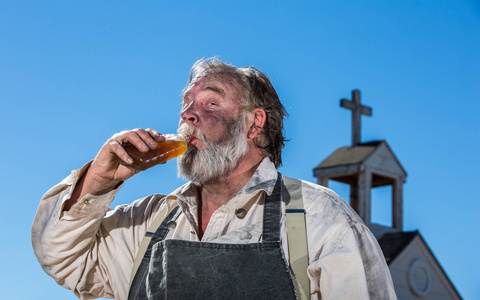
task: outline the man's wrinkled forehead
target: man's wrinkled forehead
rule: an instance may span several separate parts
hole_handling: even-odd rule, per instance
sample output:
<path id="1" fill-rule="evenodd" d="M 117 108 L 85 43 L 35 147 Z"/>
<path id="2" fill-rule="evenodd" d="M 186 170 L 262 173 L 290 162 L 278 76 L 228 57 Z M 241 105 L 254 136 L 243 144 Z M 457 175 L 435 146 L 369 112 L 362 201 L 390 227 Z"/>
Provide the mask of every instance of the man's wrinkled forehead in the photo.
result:
<path id="1" fill-rule="evenodd" d="M 232 89 L 233 92 L 241 93 L 241 86 L 238 79 L 237 80 L 237 75 L 229 72 L 217 72 L 215 73 L 208 73 L 197 77 L 192 80 L 187 89 L 183 92 L 182 101 L 189 97 L 190 92 L 193 87 L 200 84 L 204 86 L 203 89 L 207 91 L 207 89 L 225 96 L 225 89 Z"/>

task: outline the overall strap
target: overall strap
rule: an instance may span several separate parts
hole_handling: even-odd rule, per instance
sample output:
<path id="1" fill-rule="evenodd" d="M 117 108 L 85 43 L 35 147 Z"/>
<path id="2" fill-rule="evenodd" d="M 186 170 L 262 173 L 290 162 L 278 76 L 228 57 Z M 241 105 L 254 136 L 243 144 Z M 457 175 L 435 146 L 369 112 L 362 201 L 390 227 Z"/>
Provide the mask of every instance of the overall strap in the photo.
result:
<path id="1" fill-rule="evenodd" d="M 148 228 L 142 240 L 135 258 L 134 263 L 132 270 L 130 279 L 129 286 L 131 286 L 134 278 L 145 254 L 147 250 L 151 240 L 155 232 L 160 226 L 165 219 L 167 218 L 168 214 L 168 209 L 167 205 L 164 205 L 151 224 Z M 178 207 L 178 205 L 172 208 L 172 210 Z"/>
<path id="2" fill-rule="evenodd" d="M 283 180 L 286 188 L 285 201 L 286 199 L 286 222 L 290 264 L 293 275 L 295 286 L 299 299 L 310 299 L 310 282 L 307 273 L 308 263 L 308 250 L 305 219 L 305 211 L 303 206 L 302 185 L 302 181 L 283 176 Z"/>
<path id="3" fill-rule="evenodd" d="M 270 196 L 267 194 L 264 201 L 263 222 L 263 227 L 262 240 L 265 242 L 280 242 L 280 237 L 281 225 L 280 227 L 282 213 L 281 208 L 281 204 L 283 200 L 284 193 L 283 192 L 283 183 L 282 178 L 280 173 L 279 173 L 273 190 Z"/>

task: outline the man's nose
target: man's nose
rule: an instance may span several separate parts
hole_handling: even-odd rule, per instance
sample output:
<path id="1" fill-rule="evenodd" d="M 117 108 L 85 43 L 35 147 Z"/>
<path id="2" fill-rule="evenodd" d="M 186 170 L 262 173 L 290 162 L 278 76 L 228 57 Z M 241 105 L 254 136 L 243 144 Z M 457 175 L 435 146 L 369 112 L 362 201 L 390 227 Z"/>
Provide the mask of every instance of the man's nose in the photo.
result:
<path id="1" fill-rule="evenodd" d="M 183 122 L 188 122 L 193 124 L 197 124 L 199 119 L 198 117 L 198 113 L 195 111 L 193 103 L 195 103 L 192 101 L 188 106 L 184 107 L 181 112 L 181 118 Z"/>

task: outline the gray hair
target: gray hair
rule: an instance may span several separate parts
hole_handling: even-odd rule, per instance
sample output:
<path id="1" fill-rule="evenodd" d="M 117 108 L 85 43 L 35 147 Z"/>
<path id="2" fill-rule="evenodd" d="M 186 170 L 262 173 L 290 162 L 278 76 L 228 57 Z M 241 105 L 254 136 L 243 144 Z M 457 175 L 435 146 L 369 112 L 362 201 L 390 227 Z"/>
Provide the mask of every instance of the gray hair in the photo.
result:
<path id="1" fill-rule="evenodd" d="M 258 108 L 264 109 L 267 118 L 259 136 L 254 141 L 255 145 L 262 150 L 265 156 L 270 158 L 277 168 L 281 165 L 282 161 L 281 154 L 286 141 L 284 134 L 283 124 L 284 120 L 288 115 L 267 75 L 254 67 L 248 67 L 238 68 L 232 65 L 225 63 L 216 57 L 197 60 L 191 68 L 188 83 L 183 93 L 183 97 L 195 83 L 210 74 L 220 74 L 229 76 L 237 80 L 241 86 L 243 91 L 241 107 L 248 111 Z"/>

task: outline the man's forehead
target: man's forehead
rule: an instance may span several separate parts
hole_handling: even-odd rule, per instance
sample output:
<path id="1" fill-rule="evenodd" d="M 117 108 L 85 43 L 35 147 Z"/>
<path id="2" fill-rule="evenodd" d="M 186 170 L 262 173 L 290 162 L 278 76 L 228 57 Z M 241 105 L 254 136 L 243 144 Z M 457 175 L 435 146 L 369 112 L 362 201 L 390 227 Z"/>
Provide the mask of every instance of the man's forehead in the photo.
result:
<path id="1" fill-rule="evenodd" d="M 215 73 L 207 75 L 192 83 L 185 92 L 183 96 L 184 99 L 188 97 L 194 87 L 198 87 L 202 91 L 211 91 L 219 94 L 223 96 L 229 91 L 236 93 L 241 92 L 241 87 L 239 83 L 236 78 L 234 78 L 232 74 L 224 73 Z"/>

